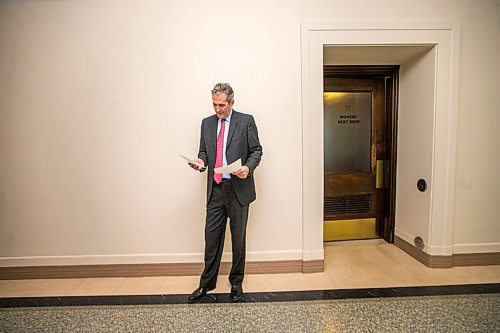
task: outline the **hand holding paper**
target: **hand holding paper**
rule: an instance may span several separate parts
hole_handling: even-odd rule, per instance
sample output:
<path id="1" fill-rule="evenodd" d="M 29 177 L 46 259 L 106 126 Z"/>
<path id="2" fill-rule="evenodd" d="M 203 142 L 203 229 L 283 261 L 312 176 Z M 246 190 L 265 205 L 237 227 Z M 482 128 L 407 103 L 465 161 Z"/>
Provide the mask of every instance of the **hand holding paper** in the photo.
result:
<path id="1" fill-rule="evenodd" d="M 234 162 L 229 165 L 217 168 L 214 169 L 214 172 L 217 173 L 232 173 L 238 171 L 241 167 L 241 159 L 238 159 L 238 160 Z"/>
<path id="2" fill-rule="evenodd" d="M 179 154 L 181 157 L 187 161 L 188 161 L 189 166 L 198 171 L 202 172 L 206 170 L 206 168 L 202 160 L 198 159 L 191 159 L 187 157 L 180 154 Z"/>
<path id="3" fill-rule="evenodd" d="M 245 165 L 243 165 L 239 170 L 232 173 L 234 175 L 241 179 L 246 179 L 248 177 L 249 173 L 249 167 Z"/>

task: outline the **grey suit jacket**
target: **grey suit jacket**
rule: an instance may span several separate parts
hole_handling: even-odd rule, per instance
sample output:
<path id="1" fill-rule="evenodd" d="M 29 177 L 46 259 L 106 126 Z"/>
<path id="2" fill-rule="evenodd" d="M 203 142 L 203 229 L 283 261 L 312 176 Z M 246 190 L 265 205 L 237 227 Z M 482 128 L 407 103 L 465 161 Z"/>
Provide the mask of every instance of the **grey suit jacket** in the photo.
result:
<path id="1" fill-rule="evenodd" d="M 263 151 L 259 141 L 257 128 L 253 116 L 238 112 L 233 109 L 231 119 L 226 146 L 226 155 L 227 163 L 231 164 L 239 158 L 241 158 L 242 165 L 246 165 L 249 169 L 249 176 L 245 179 L 241 179 L 236 176 L 232 175 L 232 182 L 235 193 L 238 200 L 242 205 L 247 205 L 256 199 L 255 185 L 253 175 L 255 168 L 259 165 Z M 216 159 L 216 151 L 217 129 L 218 118 L 215 114 L 204 119 L 201 126 L 200 145 L 198 158 L 202 159 L 207 167 L 208 172 L 207 183 L 207 204 L 210 199 L 212 189 L 214 170 Z"/>

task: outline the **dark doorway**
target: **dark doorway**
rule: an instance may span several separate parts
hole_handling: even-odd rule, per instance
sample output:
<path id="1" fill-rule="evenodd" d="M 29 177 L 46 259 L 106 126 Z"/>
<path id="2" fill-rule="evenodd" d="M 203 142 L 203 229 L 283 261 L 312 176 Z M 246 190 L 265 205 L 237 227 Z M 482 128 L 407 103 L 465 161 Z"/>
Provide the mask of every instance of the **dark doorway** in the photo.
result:
<path id="1" fill-rule="evenodd" d="M 355 239 L 382 238 L 392 243 L 394 239 L 394 225 L 396 177 L 397 99 L 399 66 L 340 66 L 324 65 L 324 237 L 324 241 Z"/>

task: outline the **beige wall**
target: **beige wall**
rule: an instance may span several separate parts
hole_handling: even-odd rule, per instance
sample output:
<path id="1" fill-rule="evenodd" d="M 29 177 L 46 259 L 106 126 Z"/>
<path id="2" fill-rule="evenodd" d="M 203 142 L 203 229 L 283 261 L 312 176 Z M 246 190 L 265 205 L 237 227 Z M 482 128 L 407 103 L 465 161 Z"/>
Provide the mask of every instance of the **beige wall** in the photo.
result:
<path id="1" fill-rule="evenodd" d="M 248 260 L 300 259 L 303 255 L 302 196 L 302 137 L 300 24 L 304 22 L 416 22 L 454 22 L 461 26 L 461 53 L 458 114 L 453 241 L 457 252 L 500 251 L 499 215 L 495 203 L 500 194 L 499 182 L 494 171 L 499 170 L 498 139 L 494 126 L 500 104 L 496 92 L 500 84 L 496 69 L 500 65 L 498 60 L 499 8 L 495 1 L 383 1 L 374 6 L 372 1 L 256 1 L 250 2 L 226 1 L 221 9 L 204 1 L 3 1 L 0 8 L 0 265 L 87 263 L 170 262 L 202 261 L 205 188 L 205 174 L 192 173 L 176 154 L 196 154 L 201 119 L 212 113 L 209 90 L 217 80 L 231 82 L 236 90 L 236 109 L 255 115 L 264 149 L 262 164 L 256 172 L 258 198 L 251 208 L 248 232 Z"/>

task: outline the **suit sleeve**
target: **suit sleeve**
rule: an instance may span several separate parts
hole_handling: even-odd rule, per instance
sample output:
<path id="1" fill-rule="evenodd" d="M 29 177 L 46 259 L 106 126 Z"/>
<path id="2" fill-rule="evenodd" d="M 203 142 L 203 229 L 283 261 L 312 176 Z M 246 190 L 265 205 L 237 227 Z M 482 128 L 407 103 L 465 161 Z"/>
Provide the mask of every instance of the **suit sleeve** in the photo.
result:
<path id="1" fill-rule="evenodd" d="M 250 117 L 247 129 L 248 145 L 249 154 L 246 161 L 245 165 L 249 168 L 249 174 L 252 175 L 255 169 L 259 164 L 263 154 L 263 150 L 259 140 L 257 127 L 256 126 L 253 116 Z"/>
<path id="2" fill-rule="evenodd" d="M 205 142 L 204 131 L 204 121 L 202 121 L 201 128 L 200 139 L 200 143 L 198 157 L 199 158 L 203 160 L 205 164 L 205 166 L 208 166 L 208 156 Z"/>

